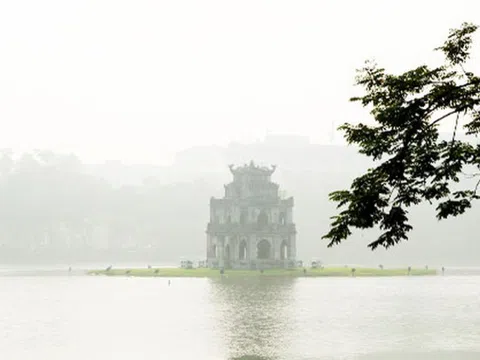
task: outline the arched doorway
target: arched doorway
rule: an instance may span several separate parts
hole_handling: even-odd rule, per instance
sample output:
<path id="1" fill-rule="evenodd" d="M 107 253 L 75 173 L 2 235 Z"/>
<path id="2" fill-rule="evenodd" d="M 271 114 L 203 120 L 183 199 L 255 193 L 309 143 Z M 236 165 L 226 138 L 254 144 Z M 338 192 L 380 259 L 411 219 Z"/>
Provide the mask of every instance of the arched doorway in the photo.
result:
<path id="1" fill-rule="evenodd" d="M 280 258 L 281 260 L 285 260 L 288 259 L 288 246 L 286 241 L 285 240 L 281 242 L 280 249 Z"/>
<path id="2" fill-rule="evenodd" d="M 260 259 L 269 259 L 271 254 L 271 246 L 268 240 L 262 239 L 257 245 L 257 258 Z"/>
<path id="3" fill-rule="evenodd" d="M 213 245 L 211 251 L 211 255 L 212 257 L 217 258 L 217 246 L 215 245 Z"/>
<path id="4" fill-rule="evenodd" d="M 245 240 L 242 240 L 239 246 L 239 260 L 246 260 L 247 256 L 247 245 Z"/>

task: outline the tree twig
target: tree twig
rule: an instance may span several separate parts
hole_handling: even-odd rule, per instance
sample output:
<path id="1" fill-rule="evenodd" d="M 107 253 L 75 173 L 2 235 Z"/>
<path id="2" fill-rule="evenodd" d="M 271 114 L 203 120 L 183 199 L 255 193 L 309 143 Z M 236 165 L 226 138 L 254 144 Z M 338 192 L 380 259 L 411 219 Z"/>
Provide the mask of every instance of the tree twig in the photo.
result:
<path id="1" fill-rule="evenodd" d="M 480 176 L 480 172 L 476 173 L 474 173 L 468 174 L 462 171 L 461 173 L 466 177 L 470 179 L 477 177 L 479 177 Z"/>
<path id="2" fill-rule="evenodd" d="M 458 111 L 456 118 L 453 132 L 452 136 L 451 145 L 452 147 L 455 140 L 456 135 L 458 126 L 460 113 Z"/>
<path id="3" fill-rule="evenodd" d="M 479 179 L 476 184 L 474 190 L 474 195 L 472 196 L 476 196 L 478 189 L 480 185 L 480 179 Z"/>
<path id="4" fill-rule="evenodd" d="M 462 109 L 456 109 L 448 113 L 433 121 L 433 122 L 429 125 L 432 126 L 436 124 L 442 120 L 443 120 L 448 117 L 456 113 L 458 113 L 464 110 L 464 108 L 460 108 Z"/>

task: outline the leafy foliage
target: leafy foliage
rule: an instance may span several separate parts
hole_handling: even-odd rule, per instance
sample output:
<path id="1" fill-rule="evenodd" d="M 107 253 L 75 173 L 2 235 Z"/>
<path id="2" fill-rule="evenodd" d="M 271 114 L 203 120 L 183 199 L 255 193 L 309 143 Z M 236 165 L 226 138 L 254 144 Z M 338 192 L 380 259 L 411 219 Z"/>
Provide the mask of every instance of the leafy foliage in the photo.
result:
<path id="1" fill-rule="evenodd" d="M 341 242 L 349 237 L 352 228 L 365 229 L 378 226 L 383 233 L 368 246 L 373 250 L 379 246 L 387 248 L 407 239 L 412 226 L 408 222 L 408 208 L 423 202 L 438 202 L 436 218 L 441 219 L 462 214 L 471 207 L 473 200 L 478 199 L 477 188 L 455 191 L 452 185 L 459 182 L 465 168 L 473 166 L 478 169 L 480 165 L 480 146 L 456 139 L 458 129 L 463 127 L 468 135 L 476 136 L 480 131 L 480 78 L 471 72 L 466 71 L 464 66 L 469 58 L 473 34 L 477 29 L 476 25 L 465 23 L 458 29 L 452 29 L 444 44 L 434 50 L 443 52 L 445 59 L 444 65 L 433 68 L 423 65 L 399 75 L 390 74 L 373 62 L 367 62 L 359 72 L 355 82 L 364 88 L 365 95 L 350 99 L 370 108 L 375 125 L 354 125 L 346 123 L 338 129 L 345 131 L 345 137 L 349 144 L 356 144 L 359 148 L 359 152 L 377 161 L 378 165 L 353 181 L 349 190 L 340 190 L 330 194 L 330 200 L 338 203 L 339 214 L 333 217 L 330 230 L 323 238 L 329 240 L 329 247 Z M 439 140 L 439 123 L 453 120 L 453 134 L 450 141 Z"/>

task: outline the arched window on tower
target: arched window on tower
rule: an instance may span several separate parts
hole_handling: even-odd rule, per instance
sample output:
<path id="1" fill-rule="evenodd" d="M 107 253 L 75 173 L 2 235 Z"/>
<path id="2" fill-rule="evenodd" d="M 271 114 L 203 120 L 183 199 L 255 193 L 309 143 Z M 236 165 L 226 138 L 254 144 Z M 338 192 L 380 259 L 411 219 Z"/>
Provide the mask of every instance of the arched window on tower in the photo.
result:
<path id="1" fill-rule="evenodd" d="M 265 211 L 262 210 L 259 214 L 257 218 L 257 225 L 260 227 L 258 228 L 263 228 L 267 226 L 268 224 L 268 216 Z"/>
<path id="2" fill-rule="evenodd" d="M 231 245 L 227 244 L 224 249 L 224 260 L 228 262 L 230 261 L 230 246 Z"/>
<path id="3" fill-rule="evenodd" d="M 281 212 L 279 215 L 279 224 L 281 225 L 285 225 L 286 223 L 286 216 L 284 212 Z"/>
<path id="4" fill-rule="evenodd" d="M 247 244 L 245 239 L 243 240 L 242 240 L 239 246 L 239 260 L 246 260 L 247 258 Z"/>
<path id="5" fill-rule="evenodd" d="M 283 240 L 280 246 L 280 258 L 281 260 L 285 260 L 288 259 L 288 246 L 286 241 L 284 240 Z"/>

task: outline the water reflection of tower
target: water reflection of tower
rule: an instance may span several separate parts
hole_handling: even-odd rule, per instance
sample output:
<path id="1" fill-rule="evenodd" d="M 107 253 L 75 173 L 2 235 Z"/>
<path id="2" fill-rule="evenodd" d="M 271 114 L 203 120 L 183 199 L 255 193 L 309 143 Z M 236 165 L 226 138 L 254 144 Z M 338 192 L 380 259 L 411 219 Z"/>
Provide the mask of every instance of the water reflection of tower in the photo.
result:
<path id="1" fill-rule="evenodd" d="M 293 290 L 296 279 L 282 278 L 271 278 L 262 276 L 257 278 L 225 278 L 217 280 L 212 280 L 211 295 L 217 309 L 216 317 L 218 336 L 221 337 L 229 359 L 241 360 L 273 360 L 288 359 L 289 345 L 289 340 L 293 327 L 292 309 L 293 305 Z"/>

